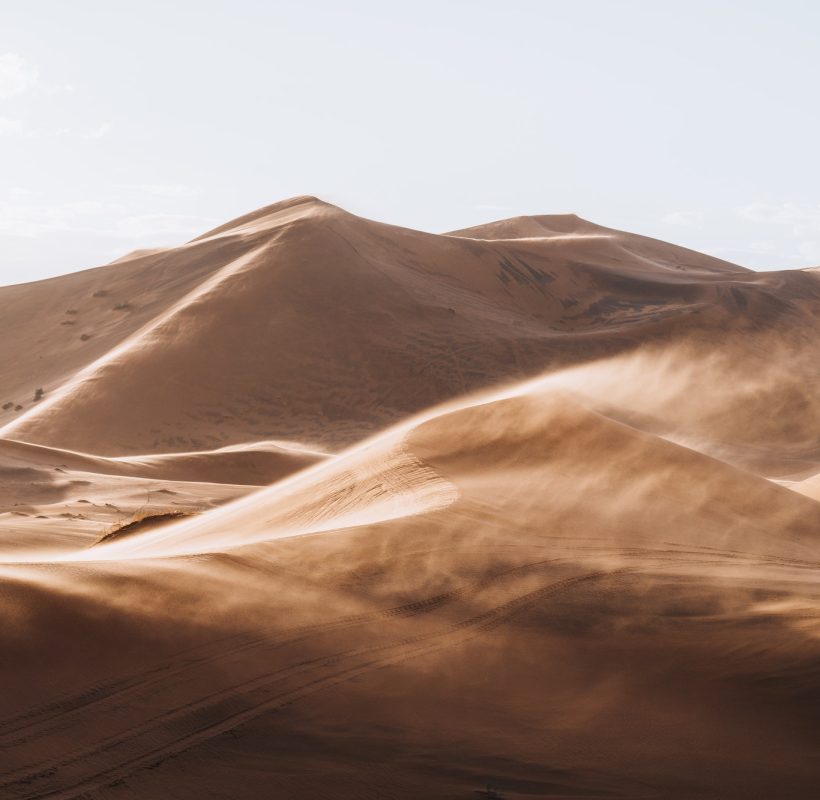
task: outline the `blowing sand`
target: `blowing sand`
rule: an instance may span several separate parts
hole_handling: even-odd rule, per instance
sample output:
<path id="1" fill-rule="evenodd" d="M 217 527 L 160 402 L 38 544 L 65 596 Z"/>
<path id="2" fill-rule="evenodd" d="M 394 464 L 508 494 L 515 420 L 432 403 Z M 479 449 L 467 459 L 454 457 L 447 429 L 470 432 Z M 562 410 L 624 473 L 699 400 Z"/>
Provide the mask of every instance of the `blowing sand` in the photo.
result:
<path id="1" fill-rule="evenodd" d="M 6 395 L 0 434 L 0 638 L 0 797 L 13 799 L 456 798 L 815 798 L 820 781 L 820 562 L 820 374 L 815 353 L 820 327 L 820 278 L 815 270 L 756 273 L 702 254 L 565 215 L 518 218 L 437 236 L 364 220 L 313 198 L 294 198 L 240 218 L 175 249 L 139 252 L 101 268 L 0 291 L 0 382 Z"/>

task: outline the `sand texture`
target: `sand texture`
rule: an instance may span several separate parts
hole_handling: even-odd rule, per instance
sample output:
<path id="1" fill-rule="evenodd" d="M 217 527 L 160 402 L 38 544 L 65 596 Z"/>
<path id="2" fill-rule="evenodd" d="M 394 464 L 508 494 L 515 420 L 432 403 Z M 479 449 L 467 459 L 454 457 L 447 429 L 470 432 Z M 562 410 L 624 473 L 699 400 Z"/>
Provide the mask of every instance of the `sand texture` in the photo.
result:
<path id="1" fill-rule="evenodd" d="M 0 291 L 0 799 L 179 800 L 494 798 L 636 798 L 812 800 L 820 780 L 820 271 L 755 272 L 684 248 L 564 215 L 514 218 L 445 234 L 426 233 L 362 219 L 312 197 L 297 197 L 245 215 L 176 248 L 137 252 L 102 267 Z"/>

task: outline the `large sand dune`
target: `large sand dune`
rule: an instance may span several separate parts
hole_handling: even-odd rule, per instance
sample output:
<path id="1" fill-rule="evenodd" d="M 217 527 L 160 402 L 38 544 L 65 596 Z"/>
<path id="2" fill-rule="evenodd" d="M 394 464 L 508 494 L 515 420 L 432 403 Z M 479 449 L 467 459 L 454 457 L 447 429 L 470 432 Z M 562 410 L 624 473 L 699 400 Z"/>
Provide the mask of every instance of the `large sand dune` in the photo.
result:
<path id="1" fill-rule="evenodd" d="M 714 330 L 738 332 L 768 328 L 777 320 L 776 341 L 817 335 L 817 320 L 805 303 L 820 297 L 820 284 L 813 274 L 800 272 L 760 275 L 684 249 L 582 223 L 578 218 L 537 218 L 537 228 L 548 235 L 521 239 L 473 239 L 474 232 L 439 236 L 369 222 L 311 198 L 297 198 L 237 220 L 186 245 L 52 281 L 4 290 L 0 302 L 15 309 L 14 317 L 2 316 L 9 382 L 6 436 L 104 455 L 208 449 L 260 439 L 293 439 L 327 447 L 346 446 L 415 411 L 502 379 L 529 377 L 548 368 L 634 348 L 640 344 L 689 336 L 711 348 Z M 550 233 L 547 222 L 556 229 L 605 231 L 589 238 Z M 23 371 L 28 390 L 13 393 Z M 42 401 L 30 402 L 37 387 L 47 391 Z"/>
<path id="2" fill-rule="evenodd" d="M 516 218 L 439 236 L 366 221 L 311 198 L 297 198 L 242 217 L 177 248 L 134 255 L 96 270 L 0 291 L 1 371 L 13 402 L 44 388 L 43 398 L 7 408 L 0 446 L 0 574 L 3 610 L 0 710 L 0 798 L 538 798 L 814 798 L 820 781 L 820 561 L 820 412 L 817 359 L 820 283 L 814 271 L 756 273 L 682 248 L 599 226 L 571 215 Z"/>

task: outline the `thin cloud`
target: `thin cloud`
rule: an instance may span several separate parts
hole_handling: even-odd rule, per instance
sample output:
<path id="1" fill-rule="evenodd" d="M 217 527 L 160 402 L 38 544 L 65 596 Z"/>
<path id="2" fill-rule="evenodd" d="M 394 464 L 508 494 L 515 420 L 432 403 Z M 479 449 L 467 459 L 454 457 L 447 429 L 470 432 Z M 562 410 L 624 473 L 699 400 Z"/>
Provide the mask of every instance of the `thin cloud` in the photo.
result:
<path id="1" fill-rule="evenodd" d="M 203 232 L 209 226 L 218 221 L 211 218 L 190 215 L 170 214 L 145 214 L 127 217 L 118 221 L 116 225 L 116 233 L 125 237 L 139 239 L 149 239 L 159 236 L 186 236 Z"/>
<path id="2" fill-rule="evenodd" d="M 157 214 L 127 215 L 128 210 L 123 204 L 83 200 L 57 204 L 18 203 L 10 202 L 0 203 L 0 237 L 35 238 L 60 233 L 84 234 L 98 237 L 166 242 L 176 239 L 185 239 L 203 232 L 218 221 L 209 217 L 175 214 Z"/>
<path id="3" fill-rule="evenodd" d="M 0 117 L 0 136 L 8 135 L 13 136 L 18 136 L 23 135 L 24 129 L 24 125 L 22 120 L 5 117 Z"/>
<path id="4" fill-rule="evenodd" d="M 109 122 L 103 122 L 96 128 L 83 134 L 83 138 L 94 140 L 101 139 L 113 130 L 113 124 Z"/>
<path id="5" fill-rule="evenodd" d="M 803 259 L 813 264 L 820 264 L 820 241 L 803 241 L 798 246 L 798 252 Z"/>
<path id="6" fill-rule="evenodd" d="M 743 219 L 762 224 L 777 225 L 790 228 L 792 233 L 798 237 L 814 231 L 820 231 L 820 205 L 802 205 L 794 203 L 769 204 L 764 203 L 753 203 L 738 209 L 737 216 Z"/>
<path id="7" fill-rule="evenodd" d="M 680 226 L 689 226 L 701 223 L 704 219 L 704 215 L 702 211 L 692 210 L 679 210 L 665 214 L 661 219 L 661 223 Z"/>
<path id="8" fill-rule="evenodd" d="M 476 211 L 477 210 L 499 212 L 503 212 L 510 211 L 512 207 L 508 206 L 491 204 L 479 204 L 475 206 Z"/>
<path id="9" fill-rule="evenodd" d="M 198 190 L 189 186 L 178 184 L 120 184 L 118 188 L 126 190 L 160 197 L 175 198 L 179 198 L 192 197 L 198 195 Z"/>
<path id="10" fill-rule="evenodd" d="M 820 265 L 820 241 L 815 240 L 797 242 L 789 241 L 777 243 L 769 241 L 755 241 L 735 246 L 719 246 L 704 248 L 703 252 L 718 257 L 741 261 L 748 260 L 751 264 L 763 265 L 767 268 L 778 268 L 816 266 Z"/>
<path id="11" fill-rule="evenodd" d="M 61 138 L 66 137 L 89 140 L 97 140 L 108 134 L 113 128 L 112 123 L 103 123 L 95 129 L 77 130 L 65 127 L 52 129 L 28 127 L 23 120 L 4 117 L 0 117 L 0 136 L 11 136 L 26 139 L 38 139 Z"/>
<path id="12" fill-rule="evenodd" d="M 58 232 L 99 232 L 104 225 L 105 216 L 124 210 L 121 206 L 92 201 L 76 201 L 59 204 L 10 203 L 0 204 L 0 235 L 30 238 Z"/>

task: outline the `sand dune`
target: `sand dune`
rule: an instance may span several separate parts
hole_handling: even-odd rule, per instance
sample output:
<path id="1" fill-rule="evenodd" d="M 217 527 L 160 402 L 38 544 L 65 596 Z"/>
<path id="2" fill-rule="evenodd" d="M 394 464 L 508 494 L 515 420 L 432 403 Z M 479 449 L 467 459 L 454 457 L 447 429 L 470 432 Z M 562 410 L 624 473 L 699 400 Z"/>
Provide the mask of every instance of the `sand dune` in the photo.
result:
<path id="1" fill-rule="evenodd" d="M 405 424 L 214 514 L 81 554 L 84 560 L 135 558 L 221 552 L 254 543 L 386 521 L 395 522 L 444 508 L 458 517 L 462 504 L 495 502 L 510 507 L 509 514 L 500 515 L 509 531 L 517 524 L 557 525 L 565 517 L 572 522 L 565 547 L 585 547 L 584 527 L 595 532 L 596 547 L 605 529 L 615 547 L 651 546 L 657 537 L 656 518 L 681 508 L 673 525 L 677 546 L 712 547 L 752 556 L 762 547 L 775 557 L 784 552 L 811 558 L 820 535 L 820 504 L 802 499 L 782 486 L 739 470 L 725 463 L 627 426 L 582 406 L 575 397 L 533 383 L 507 388 L 498 399 L 476 398 L 475 403 Z M 755 519 L 755 536 L 749 536 L 748 519 Z M 531 496 L 533 486 L 545 486 L 541 493 Z M 701 478 L 696 484 L 690 480 L 693 472 Z"/>
<path id="2" fill-rule="evenodd" d="M 642 343 L 692 337 L 708 347 L 713 330 L 777 327 L 777 338 L 816 336 L 816 318 L 801 303 L 818 297 L 820 285 L 810 273 L 758 274 L 673 246 L 618 232 L 590 239 L 475 240 L 462 235 L 439 236 L 368 222 L 312 198 L 296 198 L 232 222 L 182 247 L 57 280 L 60 296 L 49 282 L 4 290 L 27 294 L 13 301 L 39 329 L 3 332 L 8 349 L 31 366 L 29 393 L 44 387 L 47 395 L 37 403 L 28 403 L 2 430 L 7 437 L 104 455 L 201 450 L 260 439 L 303 440 L 321 448 L 346 446 L 413 412 L 497 381 L 535 375 L 545 369 L 631 349 Z M 55 356 L 64 349 L 64 322 L 76 322 L 94 331 L 95 340 L 71 343 L 71 361 L 59 360 L 60 372 L 17 342 L 51 341 Z M 531 223 L 543 226 L 567 227 L 563 218 L 538 218 Z M 111 293 L 100 305 L 93 288 Z M 115 312 L 111 306 L 124 301 L 133 308 Z M 49 301 L 50 317 L 40 310 Z"/>
<path id="3" fill-rule="evenodd" d="M 5 341 L 0 370 L 19 397 L 46 389 L 38 403 L 8 410 L 0 444 L 0 572 L 3 618 L 0 669 L 0 797 L 7 798 L 491 798 L 814 798 L 820 775 L 817 752 L 820 699 L 820 501 L 816 348 L 820 289 L 814 272 L 757 273 L 672 245 L 595 225 L 572 215 L 516 218 L 438 236 L 363 220 L 312 198 L 295 198 L 234 220 L 176 249 L 135 254 L 104 268 L 0 292 Z M 65 306 L 101 334 L 78 344 L 61 323 Z"/>
<path id="4" fill-rule="evenodd" d="M 0 442 L 0 551 L 11 549 L 25 551 L 30 548 L 87 546 L 95 543 L 105 534 L 135 519 L 170 512 L 198 514 L 324 458 L 324 454 L 280 442 L 261 442 L 214 451 L 138 456 L 113 459 L 62 450 L 7 439 Z"/>

